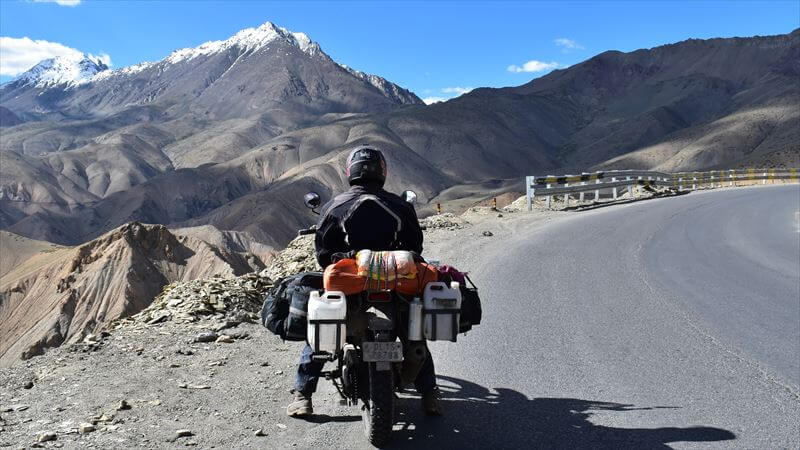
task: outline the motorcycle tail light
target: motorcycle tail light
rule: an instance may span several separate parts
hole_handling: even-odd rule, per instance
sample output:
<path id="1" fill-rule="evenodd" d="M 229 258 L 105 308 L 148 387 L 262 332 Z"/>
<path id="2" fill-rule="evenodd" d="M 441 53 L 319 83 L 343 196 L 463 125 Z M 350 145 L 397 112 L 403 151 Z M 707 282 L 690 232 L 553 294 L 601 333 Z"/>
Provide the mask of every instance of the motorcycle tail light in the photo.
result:
<path id="1" fill-rule="evenodd" d="M 386 291 L 382 291 L 380 292 L 372 292 L 368 293 L 368 300 L 372 302 L 387 302 L 391 301 L 391 293 Z"/>

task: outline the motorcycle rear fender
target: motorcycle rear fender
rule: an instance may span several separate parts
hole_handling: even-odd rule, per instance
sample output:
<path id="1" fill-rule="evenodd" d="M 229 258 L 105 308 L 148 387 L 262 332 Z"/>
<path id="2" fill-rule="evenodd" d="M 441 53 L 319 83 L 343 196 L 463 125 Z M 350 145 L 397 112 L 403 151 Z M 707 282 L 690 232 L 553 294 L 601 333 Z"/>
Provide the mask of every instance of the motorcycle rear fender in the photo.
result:
<path id="1" fill-rule="evenodd" d="M 384 304 L 376 304 L 369 307 L 366 311 L 366 315 L 368 319 L 368 328 L 373 331 L 390 331 L 394 330 L 395 316 L 395 310 L 394 305 L 390 303 Z"/>

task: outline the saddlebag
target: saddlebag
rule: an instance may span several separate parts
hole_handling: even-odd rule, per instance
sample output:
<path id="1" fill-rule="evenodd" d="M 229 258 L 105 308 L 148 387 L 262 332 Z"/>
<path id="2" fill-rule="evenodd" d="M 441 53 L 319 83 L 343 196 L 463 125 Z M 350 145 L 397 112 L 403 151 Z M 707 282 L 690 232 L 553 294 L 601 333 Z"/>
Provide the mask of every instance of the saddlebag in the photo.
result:
<path id="1" fill-rule="evenodd" d="M 460 285 L 461 294 L 462 298 L 460 319 L 459 324 L 459 333 L 464 333 L 471 330 L 473 326 L 481 324 L 482 316 L 482 308 L 480 299 L 477 288 L 469 277 L 465 273 L 465 277 L 471 286 L 469 288 L 466 283 Z"/>
<path id="2" fill-rule="evenodd" d="M 317 290 L 323 290 L 322 273 L 316 272 L 304 272 L 298 274 L 285 277 L 281 279 L 265 294 L 261 314 L 262 324 L 272 332 L 285 340 L 296 341 L 306 341 L 308 300 L 312 291 Z"/>

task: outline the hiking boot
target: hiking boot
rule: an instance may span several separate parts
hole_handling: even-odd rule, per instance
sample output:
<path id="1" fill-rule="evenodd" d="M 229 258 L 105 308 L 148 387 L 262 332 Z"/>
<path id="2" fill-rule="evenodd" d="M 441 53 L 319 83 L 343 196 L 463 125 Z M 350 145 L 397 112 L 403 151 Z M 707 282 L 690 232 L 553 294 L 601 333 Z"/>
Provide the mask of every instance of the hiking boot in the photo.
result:
<path id="1" fill-rule="evenodd" d="M 287 406 L 287 415 L 291 417 L 305 417 L 313 414 L 312 400 L 310 395 L 306 395 L 300 392 L 295 392 L 294 401 Z"/>
<path id="2" fill-rule="evenodd" d="M 437 387 L 431 391 L 423 394 L 422 399 L 422 407 L 425 414 L 431 416 L 442 416 L 443 412 L 441 404 L 439 398 L 439 391 Z"/>

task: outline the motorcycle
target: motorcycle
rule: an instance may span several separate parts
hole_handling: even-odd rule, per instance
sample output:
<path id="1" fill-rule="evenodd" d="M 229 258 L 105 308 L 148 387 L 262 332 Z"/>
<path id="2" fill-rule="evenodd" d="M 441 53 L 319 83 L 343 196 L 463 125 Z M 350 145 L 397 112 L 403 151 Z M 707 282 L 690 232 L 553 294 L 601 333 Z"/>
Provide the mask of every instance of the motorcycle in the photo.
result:
<path id="1" fill-rule="evenodd" d="M 342 399 L 343 404 L 357 406 L 360 401 L 365 434 L 370 443 L 376 446 L 383 446 L 390 440 L 395 414 L 395 392 L 413 383 L 428 356 L 428 349 L 421 331 L 415 336 L 409 336 L 409 313 L 422 317 L 422 306 L 418 300 L 390 289 L 377 289 L 346 296 L 345 343 L 334 353 L 315 351 L 312 357 L 315 361 L 336 362 L 336 368 L 322 373 L 324 377 L 332 382 Z M 305 195 L 304 203 L 315 213 L 320 204 L 320 196 L 313 192 Z M 412 191 L 405 191 L 401 197 L 413 205 L 417 195 Z M 315 324 L 309 315 L 309 335 L 313 332 L 319 333 L 320 322 Z M 312 234 L 316 231 L 315 227 L 299 230 L 299 234 Z M 336 328 L 336 342 L 340 339 L 339 328 Z"/>

